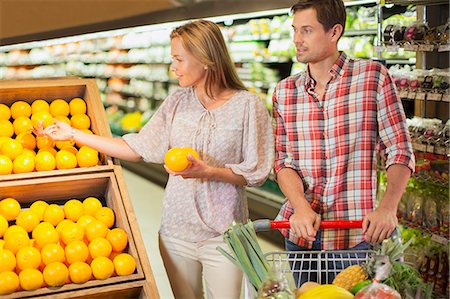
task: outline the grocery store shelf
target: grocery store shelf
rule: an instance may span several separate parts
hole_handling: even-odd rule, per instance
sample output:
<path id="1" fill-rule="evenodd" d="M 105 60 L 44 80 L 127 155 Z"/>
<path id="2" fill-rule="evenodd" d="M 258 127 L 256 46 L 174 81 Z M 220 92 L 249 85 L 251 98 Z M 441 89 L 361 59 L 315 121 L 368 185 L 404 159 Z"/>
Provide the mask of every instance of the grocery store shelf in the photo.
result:
<path id="1" fill-rule="evenodd" d="M 370 35 L 376 35 L 377 33 L 377 29 L 362 29 L 360 30 L 346 30 L 343 35 L 344 36 L 353 36 Z"/>
<path id="2" fill-rule="evenodd" d="M 445 245 L 449 245 L 450 243 L 450 237 L 448 232 L 443 232 L 439 231 L 431 230 L 425 227 L 419 225 L 413 222 L 409 221 L 405 219 L 399 219 L 399 223 L 404 226 L 412 228 L 417 229 L 428 235 L 430 235 L 432 240 L 441 244 Z"/>

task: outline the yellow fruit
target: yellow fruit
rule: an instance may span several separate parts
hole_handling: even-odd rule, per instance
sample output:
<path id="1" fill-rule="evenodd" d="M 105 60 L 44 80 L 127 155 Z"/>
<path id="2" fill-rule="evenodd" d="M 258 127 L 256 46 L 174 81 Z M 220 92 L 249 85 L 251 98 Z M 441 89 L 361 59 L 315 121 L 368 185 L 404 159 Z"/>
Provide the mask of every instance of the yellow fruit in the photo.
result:
<path id="1" fill-rule="evenodd" d="M 31 156 L 26 154 L 21 154 L 15 158 L 13 162 L 13 173 L 24 173 L 31 172 L 35 169 L 35 164 L 34 157 Z"/>
<path id="2" fill-rule="evenodd" d="M 73 145 L 76 143 L 72 140 L 65 140 L 61 141 L 55 141 L 55 146 L 60 150 L 73 147 Z M 76 155 L 76 151 L 75 153 L 70 150 L 68 151 L 72 153 L 75 155 Z"/>
<path id="3" fill-rule="evenodd" d="M 11 113 L 9 107 L 4 104 L 0 104 L 0 120 L 9 120 L 11 117 Z"/>
<path id="4" fill-rule="evenodd" d="M 85 234 L 87 239 L 90 241 L 94 240 L 96 238 L 105 238 L 108 232 L 108 229 L 106 225 L 102 222 L 98 220 L 96 220 L 91 223 L 88 224 L 85 230 Z"/>
<path id="5" fill-rule="evenodd" d="M 10 225 L 12 226 L 8 227 L 4 234 L 4 238 L 5 240 L 8 238 L 14 238 L 14 236 L 21 234 L 29 236 L 28 235 L 28 234 L 23 227 L 21 227 L 17 225 Z"/>
<path id="6" fill-rule="evenodd" d="M 64 262 L 65 260 L 65 252 L 61 245 L 53 243 L 51 243 L 44 246 L 41 251 L 41 256 L 42 262 L 46 265 L 48 265 L 54 262 Z"/>
<path id="7" fill-rule="evenodd" d="M 86 114 L 87 108 L 86 104 L 84 100 L 80 98 L 73 98 L 69 103 L 70 109 L 70 113 L 73 117 L 73 115 L 82 114 Z"/>
<path id="8" fill-rule="evenodd" d="M 296 298 L 299 299 L 353 299 L 354 296 L 348 291 L 340 287 L 334 285 L 326 284 L 324 285 L 319 285 L 315 287 L 312 288 L 298 297 Z"/>
<path id="9" fill-rule="evenodd" d="M 31 115 L 31 107 L 27 102 L 21 101 L 17 101 L 13 103 L 10 108 L 12 118 L 15 119 L 21 116 L 28 117 L 28 119 Z"/>
<path id="10" fill-rule="evenodd" d="M 11 160 L 8 156 L 4 155 L 0 155 L 0 175 L 5 175 L 10 174 L 12 173 L 13 165 L 12 161 Z"/>
<path id="11" fill-rule="evenodd" d="M 295 294 L 297 298 L 309 290 L 315 287 L 321 285 L 315 282 L 306 282 L 302 284 L 300 288 L 297 289 Z"/>
<path id="12" fill-rule="evenodd" d="M 171 148 L 166 154 L 164 160 L 165 165 L 171 170 L 177 172 L 183 171 L 185 169 L 191 165 L 192 163 L 188 160 L 187 155 L 190 154 L 196 158 L 198 159 L 199 157 L 198 153 L 194 150 L 191 148 Z"/>
<path id="13" fill-rule="evenodd" d="M 54 204 L 50 204 L 46 209 L 44 213 L 44 216 L 43 221 L 51 224 L 55 227 L 64 219 L 65 215 L 63 209 L 58 205 Z"/>
<path id="14" fill-rule="evenodd" d="M 38 149 L 47 148 L 53 148 L 55 145 L 54 141 L 50 138 L 46 136 L 38 136 L 36 137 L 37 147 Z"/>
<path id="15" fill-rule="evenodd" d="M 75 156 L 78 152 L 78 150 L 73 146 L 66 146 L 60 149 L 73 153 Z"/>
<path id="16" fill-rule="evenodd" d="M 111 277 L 114 272 L 114 265 L 112 261 L 108 258 L 103 256 L 94 259 L 91 263 L 91 267 L 93 276 L 97 279 L 102 280 Z"/>
<path id="17" fill-rule="evenodd" d="M 53 148 L 49 147 L 44 147 L 40 149 L 39 148 L 38 153 L 41 152 L 48 152 L 50 153 L 56 158 L 57 151 Z M 55 168 L 56 166 L 56 159 L 55 161 Z"/>
<path id="18" fill-rule="evenodd" d="M 9 221 L 15 220 L 18 215 L 19 215 L 21 207 L 18 201 L 13 198 L 6 198 L 0 201 L 0 215 L 2 215 Z"/>
<path id="19" fill-rule="evenodd" d="M 71 117 L 71 124 L 74 128 L 82 130 L 85 129 L 89 129 L 90 127 L 90 119 L 88 115 L 84 114 L 76 114 Z"/>
<path id="20" fill-rule="evenodd" d="M 69 272 L 67 268 L 63 263 L 59 262 L 55 262 L 46 266 L 43 272 L 44 280 L 47 285 L 51 287 L 63 286 L 69 277 Z"/>
<path id="21" fill-rule="evenodd" d="M 66 116 L 59 115 L 59 116 L 54 117 L 54 119 L 55 119 L 62 122 L 67 123 L 69 125 L 71 125 L 71 123 L 70 119 Z"/>
<path id="22" fill-rule="evenodd" d="M 54 243 L 58 243 L 59 239 L 59 235 L 55 228 L 54 229 L 53 225 L 47 222 L 42 222 L 33 230 L 32 235 L 33 239 L 34 239 L 36 244 L 39 248 L 43 248 L 45 245 Z"/>
<path id="23" fill-rule="evenodd" d="M 10 121 L 1 119 L 0 122 L 0 136 L 11 137 L 14 135 L 14 127 L 12 123 Z"/>
<path id="24" fill-rule="evenodd" d="M 63 208 L 65 215 L 66 219 L 73 220 L 71 221 L 77 222 L 80 217 L 84 214 L 83 207 L 83 205 L 81 201 L 76 199 L 71 199 L 65 203 Z"/>
<path id="25" fill-rule="evenodd" d="M 10 294 L 16 291 L 19 287 L 19 279 L 16 273 L 15 273 L 11 271 L 8 271 L 0 273 L 0 295 L 5 295 Z"/>
<path id="26" fill-rule="evenodd" d="M 16 118 L 13 123 L 14 132 L 17 136 L 18 135 L 23 132 L 28 132 L 32 130 L 33 126 L 31 121 L 30 118 L 22 116 L 17 118 Z"/>
<path id="27" fill-rule="evenodd" d="M 0 149 L 0 153 L 7 156 L 12 160 L 13 160 L 22 153 L 23 149 L 23 148 L 22 144 L 18 141 L 10 138 L 3 142 Z"/>
<path id="28" fill-rule="evenodd" d="M 119 228 L 115 228 L 107 232 L 106 239 L 111 243 L 113 251 L 118 252 L 122 252 L 126 247 L 128 243 L 128 239 L 127 234 L 123 229 Z"/>
<path id="29" fill-rule="evenodd" d="M 136 262 L 134 258 L 134 257 L 129 254 L 125 253 L 123 253 L 116 256 L 113 261 L 116 274 L 120 276 L 130 275 L 133 274 L 136 268 Z"/>
<path id="30" fill-rule="evenodd" d="M 89 255 L 89 250 L 87 245 L 82 241 L 73 241 L 66 245 L 65 250 L 65 252 L 66 260 L 68 264 L 72 264 L 76 262 L 84 262 L 88 259 Z"/>
<path id="31" fill-rule="evenodd" d="M 6 231 L 4 238 L 5 243 L 4 248 L 10 250 L 13 254 L 17 254 L 18 251 L 23 248 L 26 247 L 30 246 L 30 240 L 28 234 L 19 233 L 11 234 L 8 235 L 8 231 L 11 227 Z"/>
<path id="32" fill-rule="evenodd" d="M 40 264 L 41 264 L 41 254 L 37 248 L 30 246 L 29 246 L 21 248 L 17 253 L 16 256 L 16 261 L 17 267 L 19 270 L 30 269 L 38 269 Z"/>
<path id="33" fill-rule="evenodd" d="M 19 273 L 19 279 L 20 287 L 25 290 L 28 291 L 36 290 L 42 287 L 44 282 L 43 275 L 39 270 L 35 269 L 25 269 Z"/>
<path id="34" fill-rule="evenodd" d="M 33 134 L 27 131 L 25 132 L 19 133 L 15 139 L 21 143 L 24 149 L 29 149 L 33 151 L 36 147 L 36 140 Z"/>
<path id="35" fill-rule="evenodd" d="M 109 228 L 111 228 L 114 224 L 115 220 L 115 216 L 113 211 L 111 208 L 107 207 L 103 207 L 96 211 L 95 217 L 96 219 L 101 221 L 102 222 Z"/>
<path id="36" fill-rule="evenodd" d="M 8 228 L 9 226 L 8 222 L 4 216 L 0 214 L 0 237 L 1 239 Z"/>
<path id="37" fill-rule="evenodd" d="M 70 112 L 69 104 L 64 100 L 60 99 L 56 99 L 50 103 L 50 112 L 53 117 L 61 115 L 64 116 L 68 116 Z"/>
<path id="38" fill-rule="evenodd" d="M 35 167 L 36 171 L 47 171 L 54 170 L 56 167 L 56 160 L 54 156 L 50 152 L 46 151 L 39 151 L 35 158 Z"/>
<path id="39" fill-rule="evenodd" d="M 61 222 L 60 221 L 56 227 L 56 229 L 59 235 L 59 238 L 62 239 L 62 233 L 69 225 L 75 223 L 71 220 L 67 219 L 63 219 Z"/>
<path id="40" fill-rule="evenodd" d="M 91 268 L 87 263 L 83 262 L 75 262 L 69 266 L 69 275 L 72 282 L 78 284 L 86 282 L 90 280 L 92 276 L 92 272 Z"/>
<path id="41" fill-rule="evenodd" d="M 368 276 L 365 270 L 359 265 L 353 265 L 346 268 L 337 275 L 336 276 L 333 281 L 333 285 L 334 285 L 338 286 L 347 290 L 350 290 L 353 286 L 362 281 L 367 280 Z"/>
<path id="42" fill-rule="evenodd" d="M 79 225 L 75 223 L 68 223 L 62 230 L 61 237 L 64 244 L 68 244 L 74 241 L 82 241 L 84 237 L 84 228 Z"/>
<path id="43" fill-rule="evenodd" d="M 29 149 L 25 149 L 25 147 L 22 152 L 23 155 L 26 155 L 33 159 L 35 159 L 36 154 L 37 153 Z"/>
<path id="44" fill-rule="evenodd" d="M 79 167 L 88 167 L 95 166 L 98 164 L 99 160 L 98 152 L 95 150 L 87 146 L 82 146 L 76 155 L 77 160 Z"/>
<path id="45" fill-rule="evenodd" d="M 72 153 L 64 150 L 60 150 L 56 155 L 56 168 L 59 169 L 71 169 L 76 167 L 77 165 L 77 161 L 76 156 Z"/>
<path id="46" fill-rule="evenodd" d="M 32 115 L 38 112 L 42 111 L 49 112 L 49 105 L 45 100 L 39 99 L 34 101 L 33 101 L 31 105 L 31 109 Z"/>
<path id="47" fill-rule="evenodd" d="M 86 229 L 87 225 L 92 222 L 96 220 L 96 218 L 90 215 L 83 215 L 78 219 L 77 224 L 78 224 L 85 229 Z"/>
<path id="48" fill-rule="evenodd" d="M 90 256 L 94 259 L 101 256 L 105 257 L 109 257 L 112 251 L 112 247 L 110 243 L 107 239 L 103 238 L 95 238 L 90 242 L 88 246 L 90 254 Z"/>
<path id="49" fill-rule="evenodd" d="M 47 111 L 41 111 L 34 113 L 31 117 L 32 126 L 36 129 L 38 129 L 40 123 L 42 122 L 42 125 L 44 128 L 54 123 L 54 120 L 51 114 Z"/>
<path id="50" fill-rule="evenodd" d="M 39 216 L 35 214 L 32 210 L 24 210 L 19 213 L 19 214 L 16 219 L 16 225 L 23 227 L 28 233 L 33 231 L 33 230 L 40 222 Z"/>
<path id="51" fill-rule="evenodd" d="M 4 249 L 0 249 L 0 274 L 1 272 L 10 271 L 14 271 L 14 270 L 16 266 L 16 260 L 15 256 L 10 250 Z"/>
<path id="52" fill-rule="evenodd" d="M 87 197 L 87 198 L 83 200 L 83 204 L 84 214 L 88 215 L 95 216 L 96 212 L 102 207 L 102 203 L 97 198 L 93 197 Z"/>
<path id="53" fill-rule="evenodd" d="M 44 213 L 49 204 L 44 201 L 40 200 L 33 202 L 30 207 L 30 210 L 34 212 L 38 217 L 41 222 L 43 219 Z"/>

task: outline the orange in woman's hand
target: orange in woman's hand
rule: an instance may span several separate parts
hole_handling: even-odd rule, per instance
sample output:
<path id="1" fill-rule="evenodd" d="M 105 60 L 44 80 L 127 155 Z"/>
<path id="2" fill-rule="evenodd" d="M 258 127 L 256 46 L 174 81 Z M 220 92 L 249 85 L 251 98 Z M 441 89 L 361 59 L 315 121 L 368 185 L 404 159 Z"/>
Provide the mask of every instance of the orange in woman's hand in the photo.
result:
<path id="1" fill-rule="evenodd" d="M 171 148 L 166 154 L 164 160 L 165 165 L 171 170 L 177 172 L 179 172 L 184 170 L 192 164 L 188 159 L 186 155 L 190 154 L 196 158 L 198 159 L 199 157 L 198 153 L 194 150 L 191 148 Z"/>

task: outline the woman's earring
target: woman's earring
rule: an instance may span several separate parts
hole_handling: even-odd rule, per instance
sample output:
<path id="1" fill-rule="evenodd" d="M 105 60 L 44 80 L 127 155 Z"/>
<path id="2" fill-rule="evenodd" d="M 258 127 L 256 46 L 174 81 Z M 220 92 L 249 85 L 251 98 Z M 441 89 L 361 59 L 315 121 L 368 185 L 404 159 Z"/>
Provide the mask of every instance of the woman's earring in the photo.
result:
<path id="1" fill-rule="evenodd" d="M 208 68 L 207 66 L 204 66 L 204 69 L 205 71 L 209 69 Z"/>

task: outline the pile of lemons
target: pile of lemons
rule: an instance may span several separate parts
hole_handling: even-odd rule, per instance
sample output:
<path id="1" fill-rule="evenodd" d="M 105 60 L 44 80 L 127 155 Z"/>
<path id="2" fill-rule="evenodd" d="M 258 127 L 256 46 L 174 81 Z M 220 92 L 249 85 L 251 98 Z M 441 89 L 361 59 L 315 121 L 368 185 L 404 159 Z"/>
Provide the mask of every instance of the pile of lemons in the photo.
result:
<path id="1" fill-rule="evenodd" d="M 50 204 L 41 200 L 36 201 L 27 209 L 22 209 L 18 201 L 13 198 L 5 198 L 0 201 L 0 296 L 23 290 L 30 291 L 45 287 L 56 287 L 71 283 L 81 284 L 93 279 L 103 280 L 116 275 L 122 276 L 133 274 L 136 268 L 136 260 L 129 254 L 124 252 L 128 245 L 128 237 L 126 231 L 120 228 L 114 228 L 115 215 L 112 209 L 102 205 L 101 201 L 94 197 L 88 197 L 83 200 L 73 199 L 67 201 L 62 207 L 56 204 Z"/>
<path id="2" fill-rule="evenodd" d="M 65 122 L 78 129 L 90 133 L 91 121 L 87 113 L 87 106 L 84 100 L 80 98 L 73 98 L 69 102 L 62 99 L 56 99 L 49 102 L 41 99 L 35 100 L 30 104 L 24 101 L 16 101 L 10 106 L 0 103 L 0 175 L 15 173 L 25 173 L 35 171 L 48 171 L 56 169 L 69 169 L 79 167 L 96 166 L 99 162 L 99 156 L 97 151 L 81 144 L 75 144 L 73 140 L 61 141 L 56 141 L 44 136 L 35 136 L 32 130 L 37 128 L 41 121 L 45 127 L 54 123 L 54 119 Z"/>

